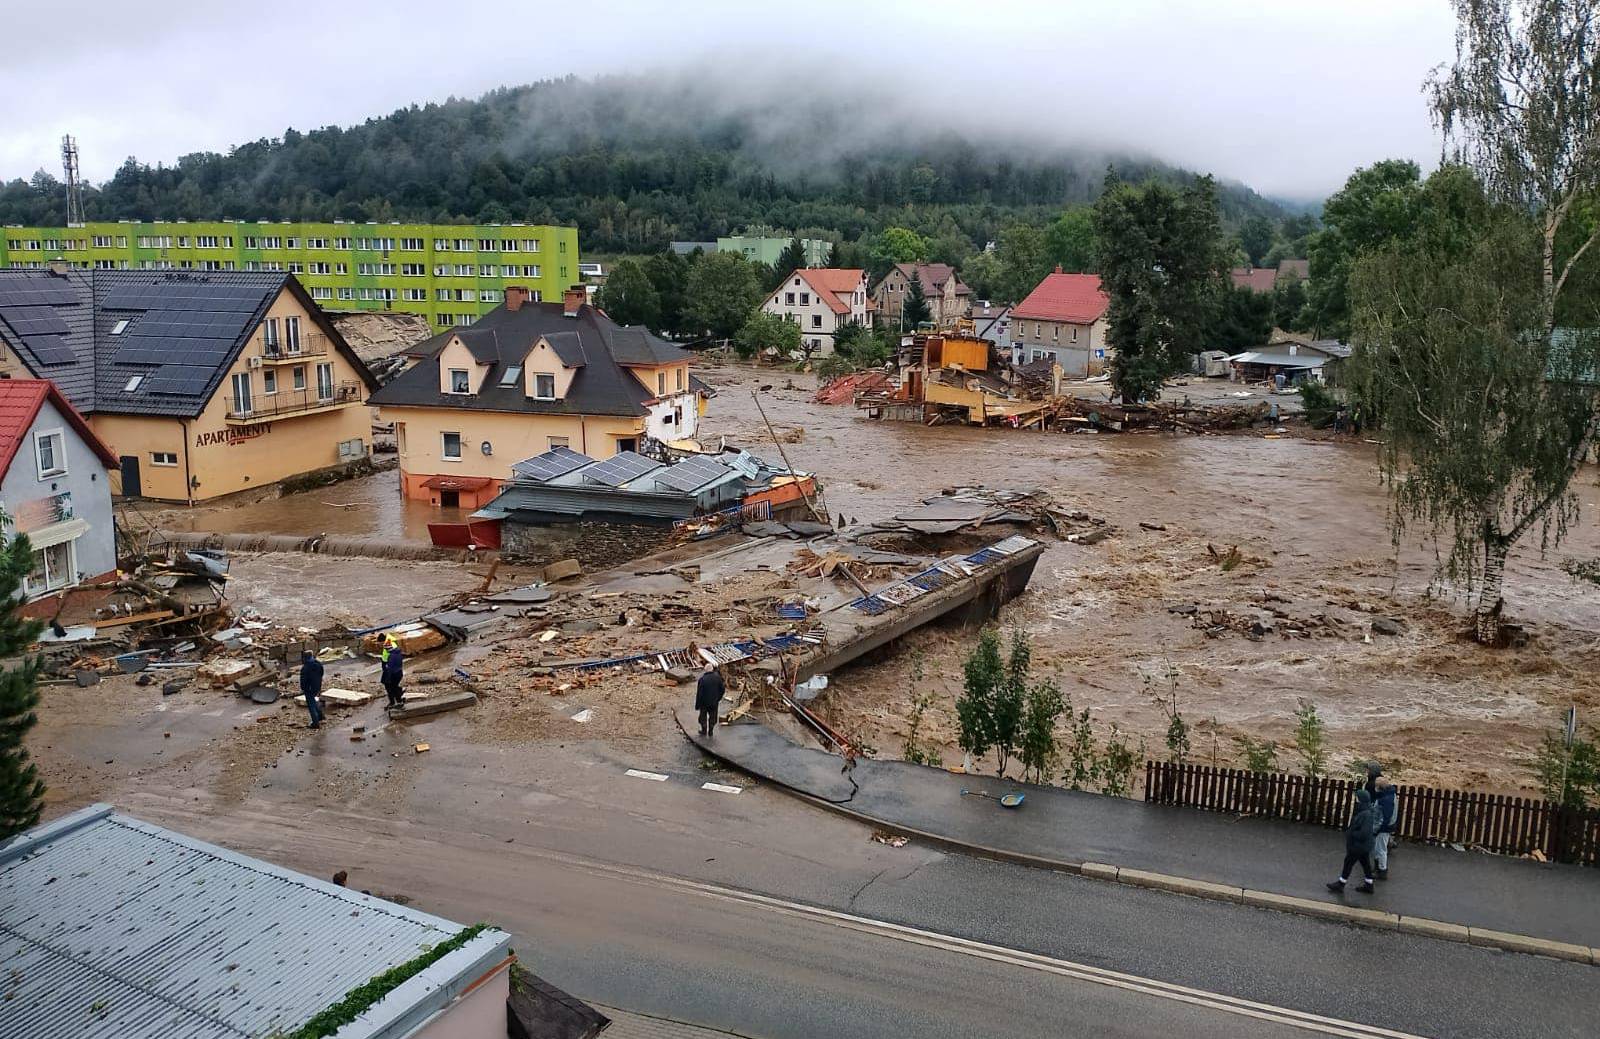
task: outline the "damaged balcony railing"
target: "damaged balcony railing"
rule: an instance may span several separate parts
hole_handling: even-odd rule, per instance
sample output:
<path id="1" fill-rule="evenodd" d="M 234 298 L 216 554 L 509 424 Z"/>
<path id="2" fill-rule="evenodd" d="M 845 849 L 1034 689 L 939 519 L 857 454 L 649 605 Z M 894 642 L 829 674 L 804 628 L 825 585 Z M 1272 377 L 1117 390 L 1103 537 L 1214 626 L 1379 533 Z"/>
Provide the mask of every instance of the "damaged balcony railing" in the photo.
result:
<path id="1" fill-rule="evenodd" d="M 361 383 L 351 380 L 321 389 L 314 387 L 303 390 L 280 391 L 270 394 L 255 394 L 249 399 L 242 400 L 230 394 L 227 419 L 238 421 L 255 421 L 321 409 L 358 401 L 363 397 Z"/>

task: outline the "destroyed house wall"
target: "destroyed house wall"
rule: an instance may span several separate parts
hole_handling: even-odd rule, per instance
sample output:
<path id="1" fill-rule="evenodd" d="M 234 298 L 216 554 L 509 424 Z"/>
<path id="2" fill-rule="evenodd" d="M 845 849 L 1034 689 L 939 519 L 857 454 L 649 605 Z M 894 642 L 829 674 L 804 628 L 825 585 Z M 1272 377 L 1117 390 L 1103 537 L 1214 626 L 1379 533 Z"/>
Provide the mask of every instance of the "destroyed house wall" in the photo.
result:
<path id="1" fill-rule="evenodd" d="M 657 526 L 629 523 L 608 523 L 587 521 L 574 524 L 543 525 L 524 522 L 509 518 L 502 522 L 502 556 L 510 560 L 531 565 L 544 565 L 564 559 L 577 559 L 588 573 L 614 567 L 667 547 L 673 540 L 672 526 Z"/>

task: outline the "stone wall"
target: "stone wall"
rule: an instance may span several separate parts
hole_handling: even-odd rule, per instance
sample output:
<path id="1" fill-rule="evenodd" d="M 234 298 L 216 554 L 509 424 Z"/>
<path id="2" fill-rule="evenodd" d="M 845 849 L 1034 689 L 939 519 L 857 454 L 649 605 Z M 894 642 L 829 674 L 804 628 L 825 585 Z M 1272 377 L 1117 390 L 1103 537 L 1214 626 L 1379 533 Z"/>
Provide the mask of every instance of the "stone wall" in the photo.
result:
<path id="1" fill-rule="evenodd" d="M 666 547 L 674 539 L 670 526 L 591 522 L 545 525 L 523 524 L 508 519 L 502 522 L 502 554 L 506 559 L 529 565 L 542 565 L 568 558 L 576 558 L 588 573 L 613 567 Z"/>

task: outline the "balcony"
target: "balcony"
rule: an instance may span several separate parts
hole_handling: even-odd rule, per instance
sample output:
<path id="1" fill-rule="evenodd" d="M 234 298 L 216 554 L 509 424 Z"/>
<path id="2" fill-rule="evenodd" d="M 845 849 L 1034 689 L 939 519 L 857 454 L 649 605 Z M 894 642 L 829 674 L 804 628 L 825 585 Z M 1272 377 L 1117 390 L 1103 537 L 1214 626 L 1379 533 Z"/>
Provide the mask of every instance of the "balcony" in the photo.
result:
<path id="1" fill-rule="evenodd" d="M 281 340 L 262 341 L 262 350 L 260 355 L 264 363 L 273 365 L 297 362 L 303 359 L 322 357 L 330 353 L 331 345 L 327 335 L 317 332 L 300 333 L 297 343 L 291 344 Z"/>
<path id="2" fill-rule="evenodd" d="M 332 396 L 320 396 L 316 389 L 280 391 L 274 394 L 257 394 L 243 404 L 230 394 L 229 409 L 226 418 L 229 423 L 250 424 L 272 421 L 279 418 L 290 417 L 330 410 L 361 401 L 364 397 L 363 387 L 358 381 L 346 381 L 334 386 Z"/>

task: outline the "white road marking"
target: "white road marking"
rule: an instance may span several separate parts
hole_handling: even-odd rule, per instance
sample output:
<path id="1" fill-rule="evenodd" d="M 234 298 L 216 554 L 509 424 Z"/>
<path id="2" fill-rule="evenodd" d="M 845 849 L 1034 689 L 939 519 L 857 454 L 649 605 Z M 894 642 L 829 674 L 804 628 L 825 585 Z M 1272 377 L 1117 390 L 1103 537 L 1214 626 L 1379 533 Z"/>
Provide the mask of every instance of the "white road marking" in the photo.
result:
<path id="1" fill-rule="evenodd" d="M 702 789 L 723 793 L 733 794 L 737 794 L 741 792 L 742 788 L 735 786 L 720 784 L 712 782 L 707 782 L 702 785 Z"/>
<path id="2" fill-rule="evenodd" d="M 884 938 L 1032 970 L 1312 1032 L 1351 1039 L 1424 1039 L 1413 1034 L 1309 1013 L 1037 954 L 725 887 L 627 867 L 592 862 L 555 853 L 533 852 L 537 857 L 563 862 L 596 874 L 603 874 L 650 886 L 666 888 Z"/>
<path id="3" fill-rule="evenodd" d="M 665 781 L 669 778 L 667 775 L 631 768 L 626 771 L 626 775 L 631 777 L 651 780 L 656 781 Z"/>

